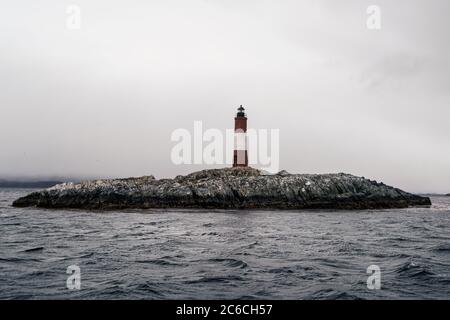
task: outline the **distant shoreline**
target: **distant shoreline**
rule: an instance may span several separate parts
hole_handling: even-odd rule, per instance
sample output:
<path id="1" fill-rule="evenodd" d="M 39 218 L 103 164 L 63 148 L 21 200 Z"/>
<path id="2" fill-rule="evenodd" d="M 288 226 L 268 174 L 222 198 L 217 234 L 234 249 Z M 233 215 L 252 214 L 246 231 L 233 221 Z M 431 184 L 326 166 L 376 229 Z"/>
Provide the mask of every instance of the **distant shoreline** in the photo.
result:
<path id="1" fill-rule="evenodd" d="M 414 193 L 420 196 L 433 197 L 441 197 L 450 196 L 450 194 L 436 193 Z"/>
<path id="2" fill-rule="evenodd" d="M 33 181 L 16 181 L 4 180 L 0 180 L 0 188 L 48 188 L 56 185 L 62 183 L 62 181 L 53 180 Z"/>

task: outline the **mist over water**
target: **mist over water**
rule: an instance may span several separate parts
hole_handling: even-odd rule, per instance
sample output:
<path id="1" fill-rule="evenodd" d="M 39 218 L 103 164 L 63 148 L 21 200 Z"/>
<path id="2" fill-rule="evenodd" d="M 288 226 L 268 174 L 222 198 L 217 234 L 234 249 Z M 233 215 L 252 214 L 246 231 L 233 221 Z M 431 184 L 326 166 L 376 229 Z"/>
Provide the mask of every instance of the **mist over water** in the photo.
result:
<path id="1" fill-rule="evenodd" d="M 10 207 L 13 200 L 32 190 L 0 189 L 0 299 L 66 299 L 70 298 L 93 299 L 254 299 L 353 299 L 450 298 L 450 197 L 432 197 L 432 208 L 350 211 L 303 211 L 145 210 L 98 212 L 75 210 L 66 211 Z M 367 267 L 374 264 L 381 268 L 381 290 L 367 290 Z M 68 290 L 66 268 L 71 265 L 78 265 L 81 270 L 81 290 Z"/>

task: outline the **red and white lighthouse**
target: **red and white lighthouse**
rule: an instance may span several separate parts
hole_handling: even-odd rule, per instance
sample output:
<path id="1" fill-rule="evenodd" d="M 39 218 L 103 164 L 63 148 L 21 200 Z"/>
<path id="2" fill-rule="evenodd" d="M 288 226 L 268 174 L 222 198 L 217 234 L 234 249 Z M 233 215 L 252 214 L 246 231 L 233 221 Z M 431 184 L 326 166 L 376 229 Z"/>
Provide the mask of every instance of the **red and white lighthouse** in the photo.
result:
<path id="1" fill-rule="evenodd" d="M 240 104 L 237 114 L 235 118 L 235 138 L 233 160 L 233 167 L 248 167 L 247 141 L 246 133 L 247 131 L 247 118 L 245 113 L 245 109 Z"/>

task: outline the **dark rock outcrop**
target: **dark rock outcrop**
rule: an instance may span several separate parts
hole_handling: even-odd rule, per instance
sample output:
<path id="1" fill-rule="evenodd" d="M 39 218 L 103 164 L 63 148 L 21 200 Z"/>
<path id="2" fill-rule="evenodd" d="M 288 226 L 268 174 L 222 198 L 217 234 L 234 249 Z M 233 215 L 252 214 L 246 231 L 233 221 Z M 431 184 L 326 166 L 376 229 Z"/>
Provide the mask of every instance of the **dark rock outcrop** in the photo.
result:
<path id="1" fill-rule="evenodd" d="M 339 209 L 397 208 L 420 205 L 431 205 L 430 198 L 418 196 L 377 182 L 347 174 L 290 174 L 284 171 L 274 175 L 265 174 L 261 171 L 251 168 L 226 168 L 200 171 L 184 176 L 178 176 L 174 179 L 156 179 L 152 176 L 133 178 L 89 181 L 80 183 L 64 183 L 42 191 L 32 193 L 15 201 L 12 206 L 20 207 L 33 206 L 49 208 L 119 209 L 124 208 L 253 208 L 300 209 L 322 208 Z"/>

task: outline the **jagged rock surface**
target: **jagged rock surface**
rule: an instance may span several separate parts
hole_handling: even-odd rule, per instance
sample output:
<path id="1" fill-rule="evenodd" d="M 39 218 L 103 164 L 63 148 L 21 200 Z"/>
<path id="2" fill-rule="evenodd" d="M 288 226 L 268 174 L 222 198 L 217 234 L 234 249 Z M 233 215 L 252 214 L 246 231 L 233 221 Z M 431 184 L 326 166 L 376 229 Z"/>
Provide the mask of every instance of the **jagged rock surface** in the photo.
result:
<path id="1" fill-rule="evenodd" d="M 420 205 L 431 205 L 430 198 L 418 196 L 377 182 L 347 174 L 290 174 L 284 171 L 274 175 L 268 175 L 256 169 L 250 168 L 226 168 L 199 171 L 185 176 L 178 176 L 174 179 L 156 179 L 152 176 L 122 179 L 98 180 L 79 183 L 68 183 L 60 184 L 48 189 L 32 193 L 15 201 L 12 205 L 19 207 L 34 206 L 48 208 L 120 209 L 121 208 L 256 208 L 295 209 L 327 208 L 338 209 L 397 208 Z"/>

